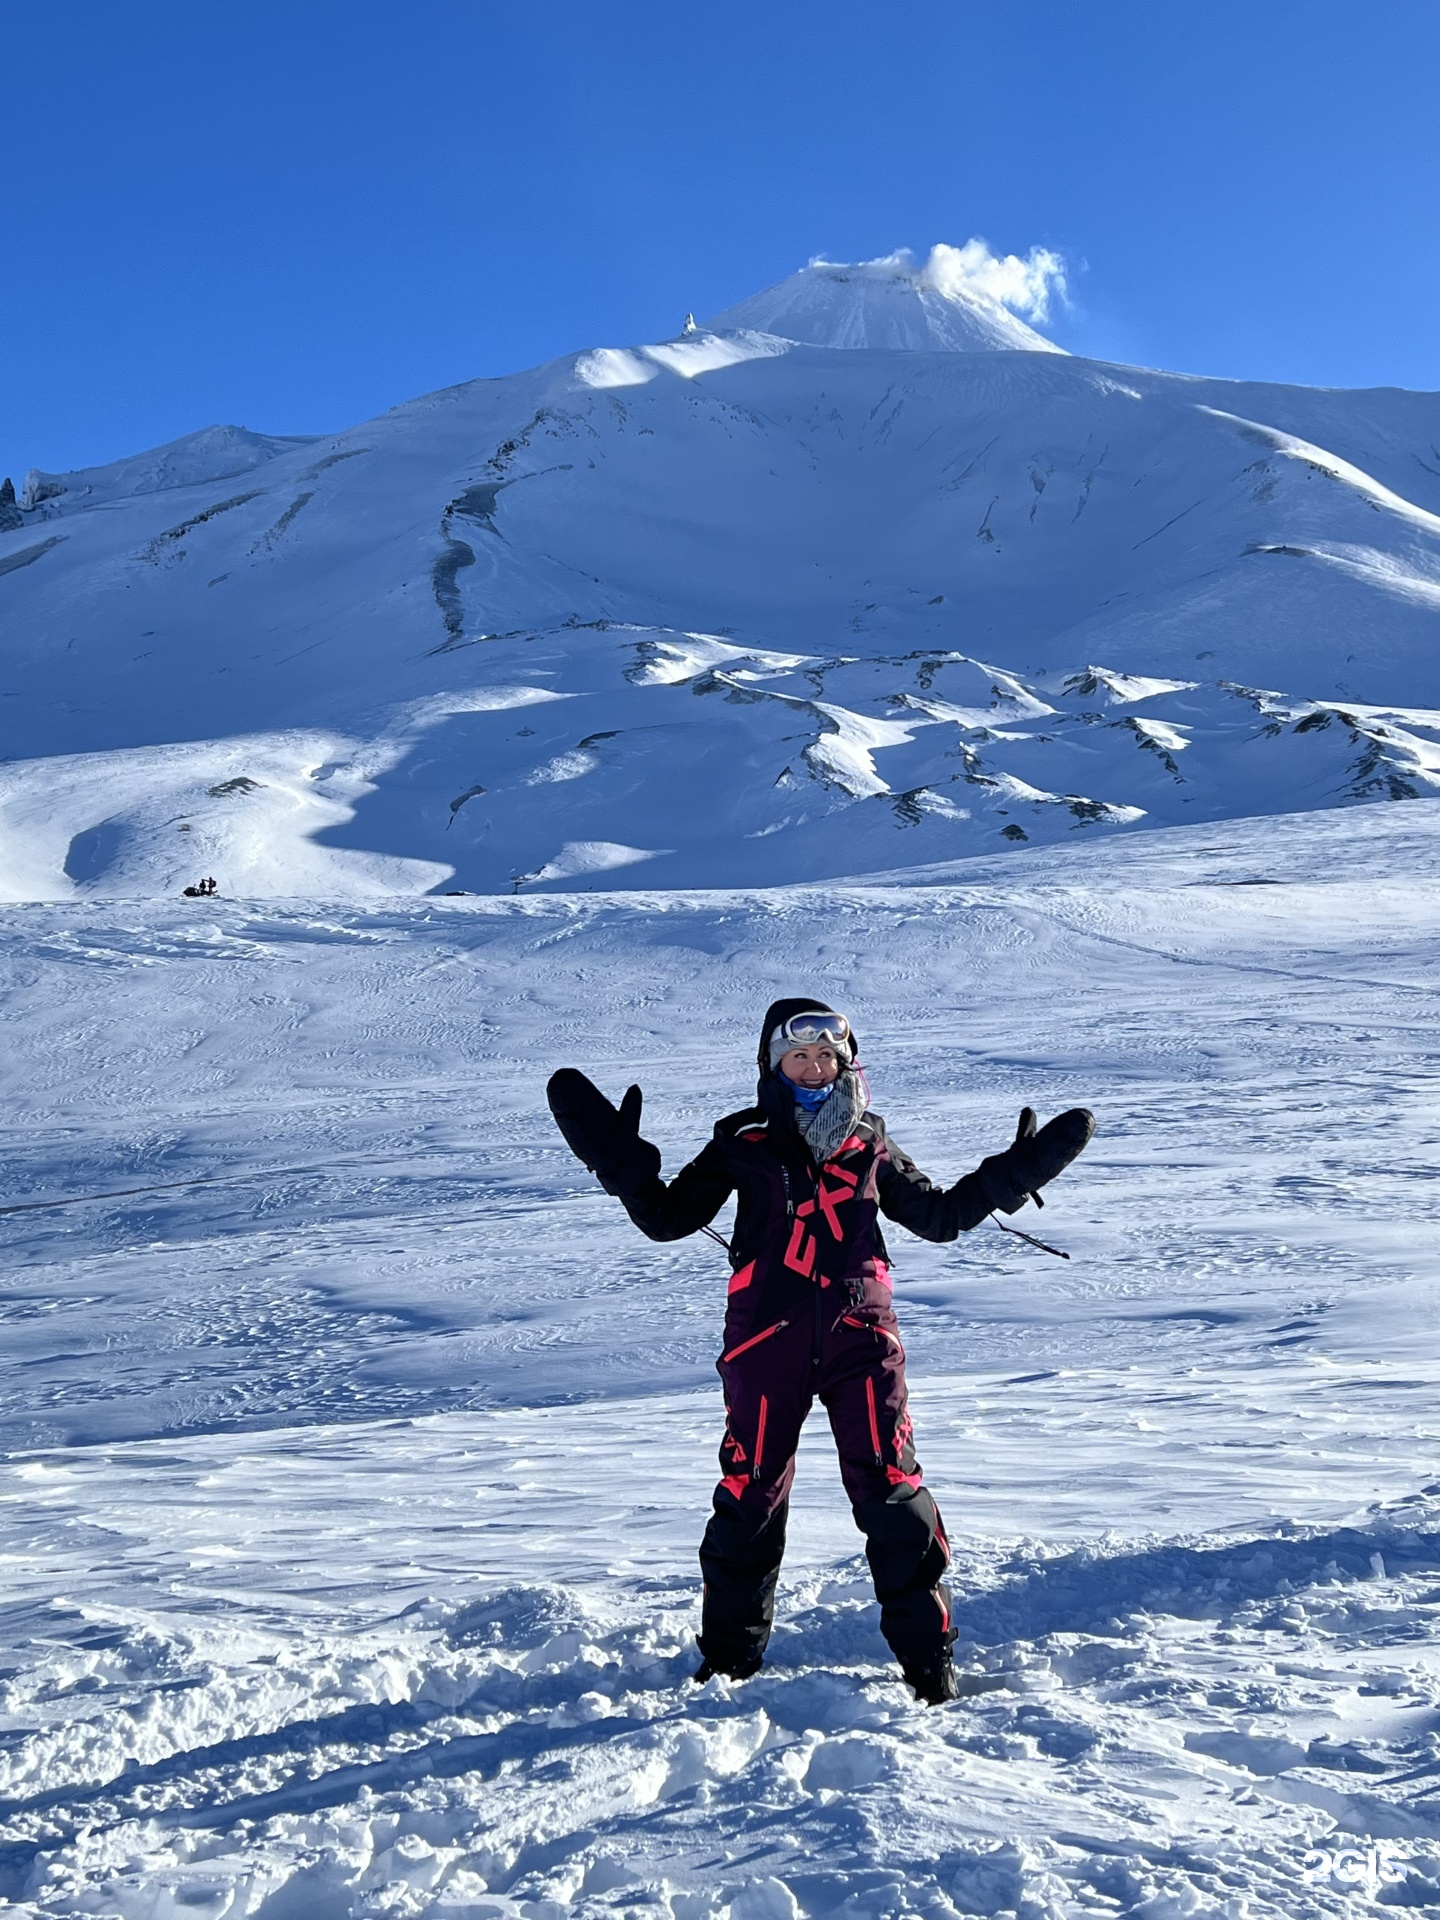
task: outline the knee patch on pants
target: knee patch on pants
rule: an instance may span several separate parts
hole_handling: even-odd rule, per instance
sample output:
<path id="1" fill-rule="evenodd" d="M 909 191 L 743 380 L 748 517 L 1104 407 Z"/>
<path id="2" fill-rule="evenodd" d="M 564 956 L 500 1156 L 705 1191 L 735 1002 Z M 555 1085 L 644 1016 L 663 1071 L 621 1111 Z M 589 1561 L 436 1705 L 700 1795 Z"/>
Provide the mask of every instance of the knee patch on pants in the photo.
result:
<path id="1" fill-rule="evenodd" d="M 856 1521 L 866 1536 L 866 1549 L 877 1596 L 882 1603 L 911 1591 L 927 1591 L 938 1585 L 950 1560 L 940 1528 L 939 1516 L 930 1493 L 921 1487 L 908 1498 L 865 1502 L 854 1509 Z"/>

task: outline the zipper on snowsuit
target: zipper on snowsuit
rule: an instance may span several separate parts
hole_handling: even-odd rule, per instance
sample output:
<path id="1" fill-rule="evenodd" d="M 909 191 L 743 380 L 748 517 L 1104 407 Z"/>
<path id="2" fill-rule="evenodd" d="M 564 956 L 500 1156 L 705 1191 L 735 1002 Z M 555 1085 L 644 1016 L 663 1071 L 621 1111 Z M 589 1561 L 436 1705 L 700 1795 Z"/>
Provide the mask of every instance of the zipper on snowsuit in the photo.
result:
<path id="1" fill-rule="evenodd" d="M 810 1276 L 814 1295 L 814 1325 L 812 1345 L 812 1369 L 818 1370 L 821 1363 L 822 1329 L 822 1305 L 820 1295 L 820 1276 L 812 1271 Z M 779 1168 L 786 1200 L 787 1218 L 796 1219 L 796 1209 L 788 1169 L 782 1159 Z M 811 1255 L 811 1265 L 813 1270 L 814 1249 L 812 1244 Z M 795 1238 L 792 1234 L 792 1250 L 795 1245 Z"/>
<path id="2" fill-rule="evenodd" d="M 865 1382 L 868 1418 L 875 1463 L 877 1467 L 883 1464 L 875 1399 L 873 1377 L 867 1375 Z"/>
<path id="3" fill-rule="evenodd" d="M 763 1395 L 760 1398 L 754 1461 L 751 1476 L 752 1481 L 758 1482 L 761 1477 L 763 1451 L 768 1411 L 768 1397 Z"/>
<path id="4" fill-rule="evenodd" d="M 784 1329 L 791 1323 L 783 1319 L 721 1354 L 722 1362 L 726 1362 Z"/>
<path id="5" fill-rule="evenodd" d="M 883 1326 L 864 1320 L 850 1314 L 843 1314 L 842 1319 L 843 1323 L 861 1330 L 868 1331 L 889 1341 L 899 1349 L 902 1345 L 899 1337 Z"/>

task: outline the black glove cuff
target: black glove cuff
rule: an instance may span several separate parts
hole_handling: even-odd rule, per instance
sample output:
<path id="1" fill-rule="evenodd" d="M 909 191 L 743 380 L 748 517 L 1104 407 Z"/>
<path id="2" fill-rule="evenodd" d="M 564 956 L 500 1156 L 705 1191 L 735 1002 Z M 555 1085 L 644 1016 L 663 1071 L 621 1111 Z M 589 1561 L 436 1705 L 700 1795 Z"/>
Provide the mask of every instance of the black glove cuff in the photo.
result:
<path id="1" fill-rule="evenodd" d="M 976 1171 L 986 1199 L 992 1209 L 1011 1214 L 1019 1211 L 1029 1197 L 1028 1190 L 1018 1183 L 1011 1150 L 984 1159 Z"/>
<path id="2" fill-rule="evenodd" d="M 602 1165 L 592 1168 L 605 1191 L 622 1200 L 636 1194 L 659 1176 L 662 1164 L 661 1152 L 650 1142 L 637 1138 L 625 1152 L 606 1158 Z"/>

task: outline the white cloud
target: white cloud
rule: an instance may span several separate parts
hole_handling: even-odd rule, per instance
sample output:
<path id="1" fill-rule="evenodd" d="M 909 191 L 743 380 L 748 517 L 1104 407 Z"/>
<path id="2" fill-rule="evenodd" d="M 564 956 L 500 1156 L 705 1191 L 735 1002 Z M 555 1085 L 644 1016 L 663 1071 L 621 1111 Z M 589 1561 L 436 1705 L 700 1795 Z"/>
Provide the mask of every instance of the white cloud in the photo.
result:
<path id="1" fill-rule="evenodd" d="M 985 240 L 973 236 L 960 248 L 937 243 L 916 276 L 921 283 L 952 297 L 980 297 L 1039 321 L 1048 317 L 1052 295 L 1064 302 L 1067 292 L 1064 260 L 1047 248 L 1033 247 L 1026 257 L 994 254 Z"/>
<path id="2" fill-rule="evenodd" d="M 834 262 L 821 255 L 811 256 L 808 267 L 879 279 L 903 278 L 952 298 L 979 300 L 1041 321 L 1049 316 L 1052 297 L 1064 306 L 1069 298 L 1064 258 L 1048 248 L 1034 247 L 1025 257 L 995 254 L 984 239 L 972 236 L 961 248 L 937 242 L 920 265 L 913 251 L 905 248 L 869 261 L 857 263 Z"/>

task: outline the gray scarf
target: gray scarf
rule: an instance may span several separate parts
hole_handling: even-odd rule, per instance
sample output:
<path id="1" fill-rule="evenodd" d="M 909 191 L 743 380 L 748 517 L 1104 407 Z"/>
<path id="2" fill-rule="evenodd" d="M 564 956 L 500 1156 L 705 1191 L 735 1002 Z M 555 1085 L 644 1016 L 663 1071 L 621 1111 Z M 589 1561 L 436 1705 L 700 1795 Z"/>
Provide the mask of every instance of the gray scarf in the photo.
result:
<path id="1" fill-rule="evenodd" d="M 852 1132 L 865 1111 L 865 1095 L 859 1075 L 851 1068 L 840 1074 L 828 1099 L 812 1114 L 796 1103 L 794 1123 L 818 1167 L 824 1164 Z"/>

